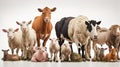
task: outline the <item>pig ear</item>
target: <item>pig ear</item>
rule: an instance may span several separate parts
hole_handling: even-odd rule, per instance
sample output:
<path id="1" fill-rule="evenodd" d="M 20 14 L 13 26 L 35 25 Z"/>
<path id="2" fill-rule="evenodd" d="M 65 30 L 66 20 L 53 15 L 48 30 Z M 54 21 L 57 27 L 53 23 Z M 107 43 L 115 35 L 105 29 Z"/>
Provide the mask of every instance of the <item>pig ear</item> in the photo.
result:
<path id="1" fill-rule="evenodd" d="M 5 29 L 2 29 L 3 32 L 9 32 Z"/>
<path id="2" fill-rule="evenodd" d="M 18 28 L 13 31 L 16 32 L 20 29 Z"/>

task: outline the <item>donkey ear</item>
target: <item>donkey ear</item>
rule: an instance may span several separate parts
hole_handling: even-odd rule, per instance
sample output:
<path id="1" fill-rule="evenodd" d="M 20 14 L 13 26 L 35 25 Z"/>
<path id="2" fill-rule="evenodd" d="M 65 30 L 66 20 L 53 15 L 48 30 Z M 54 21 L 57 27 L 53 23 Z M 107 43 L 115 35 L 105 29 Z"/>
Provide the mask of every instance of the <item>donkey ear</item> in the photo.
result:
<path id="1" fill-rule="evenodd" d="M 56 9 L 56 7 L 55 7 L 51 9 L 51 12 L 54 12 Z"/>
<path id="2" fill-rule="evenodd" d="M 38 8 L 39 13 L 40 12 L 42 12 L 44 11 L 40 8 Z"/>
<path id="3" fill-rule="evenodd" d="M 2 29 L 3 32 L 7 32 L 7 30 L 6 29 Z"/>

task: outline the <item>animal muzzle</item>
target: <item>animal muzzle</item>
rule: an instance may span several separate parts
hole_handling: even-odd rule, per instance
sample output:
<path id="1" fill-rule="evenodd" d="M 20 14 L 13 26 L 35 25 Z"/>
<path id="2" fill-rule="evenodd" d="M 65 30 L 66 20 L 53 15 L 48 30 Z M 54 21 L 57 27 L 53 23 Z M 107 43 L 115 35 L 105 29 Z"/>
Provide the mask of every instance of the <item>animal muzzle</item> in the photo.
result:
<path id="1" fill-rule="evenodd" d="M 97 35 L 94 35 L 94 39 L 97 39 L 98 38 Z"/>
<path id="2" fill-rule="evenodd" d="M 26 28 L 23 28 L 23 32 L 26 32 Z"/>
<path id="3" fill-rule="evenodd" d="M 50 19 L 47 17 L 45 17 L 44 20 L 44 22 L 49 22 Z"/>

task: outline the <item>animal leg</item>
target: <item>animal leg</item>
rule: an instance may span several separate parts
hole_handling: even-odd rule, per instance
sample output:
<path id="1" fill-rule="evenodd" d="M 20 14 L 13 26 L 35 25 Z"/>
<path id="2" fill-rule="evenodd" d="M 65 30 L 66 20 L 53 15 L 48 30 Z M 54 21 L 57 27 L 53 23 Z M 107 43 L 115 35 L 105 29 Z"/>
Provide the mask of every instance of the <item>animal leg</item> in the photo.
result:
<path id="1" fill-rule="evenodd" d="M 73 53 L 72 42 L 69 42 L 71 50 L 72 54 Z"/>
<path id="2" fill-rule="evenodd" d="M 44 47 L 46 47 L 46 43 L 50 36 L 50 34 L 44 39 L 43 46 Z"/>
<path id="3" fill-rule="evenodd" d="M 37 33 L 37 46 L 40 47 L 40 35 L 41 34 Z"/>
<path id="4" fill-rule="evenodd" d="M 71 57 L 70 59 L 71 54 L 68 55 L 69 61 L 71 61 Z"/>
<path id="5" fill-rule="evenodd" d="M 88 56 L 87 49 L 87 45 L 85 45 L 85 56 L 86 60 L 90 61 L 89 54 Z"/>
<path id="6" fill-rule="evenodd" d="M 17 48 L 16 53 L 18 56 L 19 49 L 20 48 Z"/>
<path id="7" fill-rule="evenodd" d="M 58 58 L 57 53 L 53 54 L 56 56 L 54 56 L 55 58 L 55 62 L 58 62 Z"/>
<path id="8" fill-rule="evenodd" d="M 64 53 L 63 55 L 62 53 L 61 61 L 63 62 L 65 59 Z"/>
<path id="9" fill-rule="evenodd" d="M 65 41 L 60 38 L 59 42 L 58 40 L 60 47 L 60 53 L 59 56 L 61 60 L 61 47 L 64 42 Z"/>
<path id="10" fill-rule="evenodd" d="M 95 42 L 93 42 L 93 47 L 92 45 L 94 53 L 94 58 L 93 56 L 92 61 L 96 61 L 96 53 L 97 47 Z"/>
<path id="11" fill-rule="evenodd" d="M 51 55 L 50 61 L 54 61 L 52 60 L 53 54 L 53 53 L 50 53 Z"/>
<path id="12" fill-rule="evenodd" d="M 14 53 L 14 49 L 11 49 L 12 53 L 13 56 Z"/>

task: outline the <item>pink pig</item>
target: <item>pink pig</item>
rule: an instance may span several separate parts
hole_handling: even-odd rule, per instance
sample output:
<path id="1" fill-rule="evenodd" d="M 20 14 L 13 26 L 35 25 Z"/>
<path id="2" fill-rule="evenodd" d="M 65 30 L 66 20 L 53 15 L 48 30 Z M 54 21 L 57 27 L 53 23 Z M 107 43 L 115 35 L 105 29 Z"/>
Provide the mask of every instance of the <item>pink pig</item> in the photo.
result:
<path id="1" fill-rule="evenodd" d="M 42 48 L 36 47 L 33 49 L 35 52 L 32 57 L 31 60 L 33 62 L 44 62 L 48 60 L 48 54 L 46 50 L 44 49 L 46 48 Z"/>

